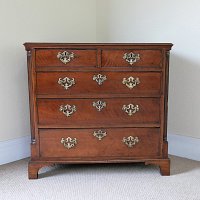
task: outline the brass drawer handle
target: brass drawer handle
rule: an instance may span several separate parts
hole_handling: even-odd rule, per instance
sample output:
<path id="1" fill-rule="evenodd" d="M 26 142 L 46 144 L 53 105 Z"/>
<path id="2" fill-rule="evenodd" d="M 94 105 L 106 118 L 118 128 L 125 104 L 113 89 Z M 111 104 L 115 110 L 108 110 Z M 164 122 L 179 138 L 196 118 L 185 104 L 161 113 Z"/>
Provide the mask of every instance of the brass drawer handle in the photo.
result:
<path id="1" fill-rule="evenodd" d="M 93 80 L 97 82 L 98 85 L 102 85 L 105 80 L 107 80 L 107 77 L 106 76 L 101 74 L 98 74 L 93 76 Z"/>
<path id="2" fill-rule="evenodd" d="M 128 146 L 130 148 L 131 148 L 136 145 L 136 143 L 140 142 L 139 141 L 139 138 L 137 137 L 130 136 L 126 138 L 125 136 L 122 141 L 122 142 Z"/>
<path id="3" fill-rule="evenodd" d="M 139 60 L 140 60 L 140 54 L 135 54 L 132 52 L 128 53 L 125 53 L 123 57 L 123 59 L 129 63 L 131 65 L 132 65 Z"/>
<path id="4" fill-rule="evenodd" d="M 104 102 L 100 100 L 96 102 L 93 102 L 93 107 L 96 107 L 97 110 L 100 111 L 105 107 L 106 107 L 106 102 Z"/>
<path id="5" fill-rule="evenodd" d="M 131 116 L 137 112 L 139 111 L 139 106 L 137 105 L 130 104 L 126 105 L 123 105 L 122 110 L 126 112 L 129 116 Z"/>
<path id="6" fill-rule="evenodd" d="M 64 51 L 62 52 L 58 52 L 57 57 L 62 63 L 66 64 L 70 62 L 72 58 L 73 59 L 75 56 L 73 52 Z"/>
<path id="7" fill-rule="evenodd" d="M 94 135 L 97 139 L 98 137 L 98 140 L 102 140 L 102 138 L 104 138 L 107 134 L 107 132 L 103 130 L 97 130 L 99 131 L 94 131 L 93 133 L 93 137 Z"/>
<path id="8" fill-rule="evenodd" d="M 128 78 L 123 78 L 123 79 L 122 83 L 128 87 L 130 89 L 132 89 L 139 84 L 140 84 L 140 81 L 138 77 L 135 78 L 131 76 Z"/>
<path id="9" fill-rule="evenodd" d="M 62 113 L 68 117 L 70 117 L 76 110 L 76 106 L 75 105 L 71 105 L 67 104 L 68 105 L 61 105 L 59 109 L 61 112 L 64 112 Z"/>
<path id="10" fill-rule="evenodd" d="M 75 146 L 77 143 L 77 139 L 75 138 L 68 137 L 66 138 L 61 138 L 61 144 L 63 144 L 65 148 L 70 149 L 74 147 L 75 147 Z"/>
<path id="11" fill-rule="evenodd" d="M 59 84 L 65 88 L 66 90 L 70 88 L 71 86 L 75 85 L 75 79 L 73 78 L 63 77 L 65 78 L 59 78 L 58 83 Z"/>

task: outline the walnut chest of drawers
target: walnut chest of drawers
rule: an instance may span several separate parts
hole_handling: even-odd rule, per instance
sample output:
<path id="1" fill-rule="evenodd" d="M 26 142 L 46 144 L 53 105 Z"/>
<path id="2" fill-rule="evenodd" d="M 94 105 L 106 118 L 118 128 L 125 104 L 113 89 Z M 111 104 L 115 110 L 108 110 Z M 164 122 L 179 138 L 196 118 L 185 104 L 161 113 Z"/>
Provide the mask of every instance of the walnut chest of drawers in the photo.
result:
<path id="1" fill-rule="evenodd" d="M 54 164 L 64 163 L 68 164 L 73 163 L 115 163 L 142 162 L 159 166 L 162 175 L 170 175 L 170 161 L 168 157 L 167 130 L 168 75 L 169 61 L 169 52 L 173 44 L 168 43 L 140 44 L 99 44 L 41 43 L 24 43 L 27 53 L 29 86 L 31 125 L 31 158 L 28 168 L 30 179 L 38 178 L 38 171 L 41 167 Z"/>

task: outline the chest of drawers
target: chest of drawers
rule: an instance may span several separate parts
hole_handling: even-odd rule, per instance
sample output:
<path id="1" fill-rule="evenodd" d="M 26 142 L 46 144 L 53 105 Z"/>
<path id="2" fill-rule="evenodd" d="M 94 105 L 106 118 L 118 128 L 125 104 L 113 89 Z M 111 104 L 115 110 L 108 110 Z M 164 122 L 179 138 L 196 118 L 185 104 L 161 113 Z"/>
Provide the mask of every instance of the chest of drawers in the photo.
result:
<path id="1" fill-rule="evenodd" d="M 170 43 L 138 44 L 90 44 L 24 43 L 27 52 L 29 87 L 31 126 L 31 159 L 28 166 L 29 178 L 32 179 L 38 178 L 38 170 L 44 166 L 61 163 L 117 163 L 142 162 L 159 166 L 162 175 L 170 175 L 170 161 L 168 157 L 167 134 L 168 69 L 169 67 L 169 52 L 172 46 Z"/>

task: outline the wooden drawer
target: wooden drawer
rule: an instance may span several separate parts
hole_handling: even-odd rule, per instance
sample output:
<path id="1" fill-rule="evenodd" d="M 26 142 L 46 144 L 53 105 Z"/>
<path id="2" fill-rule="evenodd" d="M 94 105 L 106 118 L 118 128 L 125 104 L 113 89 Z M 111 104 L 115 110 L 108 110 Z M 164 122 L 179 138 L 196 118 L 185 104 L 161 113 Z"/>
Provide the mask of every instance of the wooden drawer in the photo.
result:
<path id="1" fill-rule="evenodd" d="M 136 126 L 159 126 L 160 120 L 160 98 L 105 98 L 103 99 L 58 99 L 54 100 L 50 99 L 39 99 L 37 100 L 39 123 L 39 127 L 45 128 L 48 127 L 56 128 L 63 127 L 73 128 L 80 127 L 104 127 L 108 126 L 117 127 L 129 126 L 127 127 Z"/>
<path id="2" fill-rule="evenodd" d="M 48 158 L 74 158 L 78 159 L 79 158 L 99 157 L 117 157 L 119 158 L 132 157 L 132 159 L 145 158 L 157 158 L 160 154 L 160 140 L 161 142 L 160 129 L 158 128 L 107 128 L 105 129 L 47 129 L 39 130 L 40 146 L 40 156 Z M 97 133 L 103 133 L 107 135 L 100 139 L 94 136 L 94 132 Z M 132 138 L 127 139 L 130 135 Z"/>
<path id="3" fill-rule="evenodd" d="M 161 92 L 161 73 L 157 72 L 111 72 L 100 72 L 102 73 L 94 72 L 46 72 L 37 73 L 37 94 L 44 95 L 66 95 L 70 96 L 75 95 L 82 95 L 82 96 L 90 94 L 96 95 L 105 94 L 124 94 L 147 95 L 159 95 Z"/>
<path id="4" fill-rule="evenodd" d="M 83 50 L 65 49 L 52 49 L 48 50 L 37 50 L 36 53 L 36 66 L 41 66 L 39 67 L 46 66 L 52 66 L 52 67 L 60 66 L 71 67 L 69 66 L 76 67 L 92 67 L 96 66 L 97 59 L 97 55 L 96 50 Z M 59 53 L 63 53 L 64 52 L 69 52 L 71 56 L 69 62 L 67 62 L 68 57 L 68 56 L 65 57 L 66 59 L 63 58 L 63 62 L 58 57 Z M 62 54 L 63 56 L 65 55 L 63 54 Z M 72 55 L 73 52 L 73 57 Z M 67 63 L 62 63 L 65 62 Z"/>
<path id="5" fill-rule="evenodd" d="M 128 68 L 145 67 L 149 68 L 152 67 L 161 67 L 162 63 L 162 51 L 160 50 L 140 50 L 134 49 L 130 50 L 103 50 L 102 53 L 102 67 L 130 67 Z M 124 55 L 127 53 L 130 57 L 130 53 L 132 53 L 139 56 L 135 63 L 133 58 L 132 60 L 133 62 L 131 65 L 131 59 L 129 59 L 129 62 L 124 59 Z"/>

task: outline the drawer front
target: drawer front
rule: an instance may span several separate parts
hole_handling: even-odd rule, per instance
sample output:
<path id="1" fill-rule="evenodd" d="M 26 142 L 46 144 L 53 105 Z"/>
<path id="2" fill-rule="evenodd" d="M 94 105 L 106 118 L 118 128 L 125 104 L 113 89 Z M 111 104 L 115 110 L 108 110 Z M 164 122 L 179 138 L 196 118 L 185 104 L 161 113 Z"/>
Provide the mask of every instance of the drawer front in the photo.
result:
<path id="1" fill-rule="evenodd" d="M 36 66 L 41 66 L 39 67 L 46 66 L 50 66 L 54 67 L 58 66 L 62 66 L 71 67 L 69 66 L 76 67 L 92 67 L 96 66 L 97 59 L 97 55 L 96 50 L 83 50 L 63 49 L 56 49 L 54 50 L 37 50 L 36 53 Z"/>
<path id="2" fill-rule="evenodd" d="M 47 99 L 38 99 L 37 103 L 38 107 L 39 126 L 44 128 L 49 127 L 55 128 L 64 127 L 72 128 L 81 127 L 103 127 L 110 126 L 115 127 L 126 126 L 130 127 L 135 125 L 139 126 L 143 126 L 147 125 L 152 124 L 152 126 L 158 126 L 160 122 L 160 98 L 119 98 L 115 99 L 109 98 L 105 99 L 59 99 L 55 100 Z"/>
<path id="3" fill-rule="evenodd" d="M 117 157 L 131 157 L 132 159 L 137 158 L 157 158 L 160 154 L 160 140 L 161 140 L 159 128 L 110 128 L 106 129 L 44 129 L 39 131 L 40 143 L 40 156 L 48 158 L 70 158 L 103 157 L 110 156 Z M 99 136 L 102 135 L 102 137 Z"/>
<path id="4" fill-rule="evenodd" d="M 157 72 L 112 72 L 99 72 L 101 73 L 95 72 L 48 72 L 44 73 L 37 73 L 37 94 L 50 95 L 69 95 L 78 94 L 84 95 L 91 94 L 122 94 L 153 95 L 159 95 L 161 92 L 161 73 Z"/>
<path id="5" fill-rule="evenodd" d="M 103 50 L 102 53 L 102 67 L 134 67 L 132 68 L 139 67 L 161 67 L 162 61 L 162 54 L 161 50 L 138 50 L 132 49 L 134 50 Z"/>

